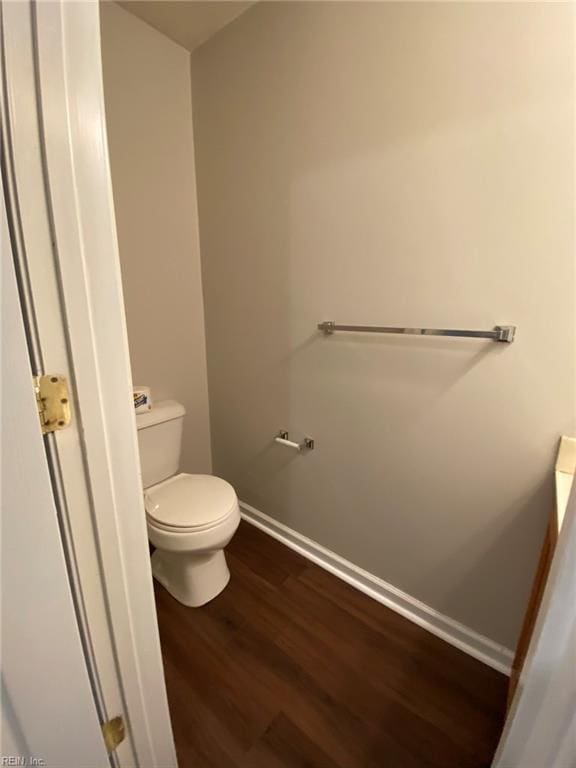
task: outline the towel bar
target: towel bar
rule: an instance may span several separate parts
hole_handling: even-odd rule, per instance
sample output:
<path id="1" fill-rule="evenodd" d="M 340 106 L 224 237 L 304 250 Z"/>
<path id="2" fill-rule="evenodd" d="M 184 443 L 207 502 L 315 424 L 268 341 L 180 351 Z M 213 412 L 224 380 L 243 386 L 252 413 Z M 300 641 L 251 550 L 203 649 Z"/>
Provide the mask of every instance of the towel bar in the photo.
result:
<path id="1" fill-rule="evenodd" d="M 333 321 L 323 321 L 317 326 L 325 335 L 329 335 L 337 331 L 371 333 L 398 334 L 454 337 L 490 339 L 497 342 L 512 343 L 515 337 L 516 325 L 497 326 L 492 330 L 487 331 L 477 330 L 465 330 L 395 327 L 338 324 Z"/>

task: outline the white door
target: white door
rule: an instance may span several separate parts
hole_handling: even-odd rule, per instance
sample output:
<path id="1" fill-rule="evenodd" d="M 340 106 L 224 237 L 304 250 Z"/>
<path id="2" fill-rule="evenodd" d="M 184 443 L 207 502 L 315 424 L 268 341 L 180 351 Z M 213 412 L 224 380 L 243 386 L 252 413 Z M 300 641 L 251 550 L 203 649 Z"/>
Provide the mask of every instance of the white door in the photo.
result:
<path id="1" fill-rule="evenodd" d="M 100 722 L 122 715 L 126 736 L 109 761 L 124 768 L 176 768 L 176 758 L 169 715 L 156 615 L 140 475 L 125 322 L 106 139 L 97 0 L 39 2 L 0 2 L 0 101 L 3 174 L 15 264 L 33 373 L 64 374 L 70 383 L 71 426 L 44 437 L 59 528 L 85 659 Z M 31 680 L 30 697 L 36 696 L 55 744 L 73 743 L 73 761 L 56 760 L 55 765 L 107 766 L 108 758 L 92 760 L 89 745 L 80 747 L 85 733 L 63 717 L 53 722 L 51 700 L 67 688 L 56 666 L 50 689 Z M 14 559 L 33 562 L 41 542 L 11 551 Z M 32 637 L 38 616 L 31 610 L 23 625 Z M 28 474 L 30 487 L 43 482 L 33 474 Z M 47 633 L 45 646 L 58 643 Z M 66 676 L 77 677 L 74 666 Z"/>
<path id="2" fill-rule="evenodd" d="M 2 427 L 1 612 L 2 694 L 2 726 L 0 752 L 2 758 L 25 758 L 26 762 L 11 764 L 42 765 L 52 768 L 93 768 L 109 764 L 103 741 L 73 603 L 32 384 L 32 377 L 11 252 L 6 211 L 2 194 L 1 250 L 2 254 L 2 385 L 1 408 Z"/>
<path id="3" fill-rule="evenodd" d="M 576 768 L 576 485 L 575 481 L 560 533 L 537 621 L 516 693 L 493 764 L 493 768 Z"/>

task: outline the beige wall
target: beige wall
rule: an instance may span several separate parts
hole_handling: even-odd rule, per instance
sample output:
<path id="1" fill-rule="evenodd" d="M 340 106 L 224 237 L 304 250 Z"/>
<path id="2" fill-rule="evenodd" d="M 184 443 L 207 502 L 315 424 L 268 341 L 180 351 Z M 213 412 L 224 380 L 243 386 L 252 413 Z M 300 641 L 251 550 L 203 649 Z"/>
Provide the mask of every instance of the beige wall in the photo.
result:
<path id="1" fill-rule="evenodd" d="M 473 629 L 511 647 L 515 641 L 552 496 L 551 473 L 558 436 L 574 431 L 573 44 L 570 5 L 483 3 L 259 3 L 191 56 L 208 351 L 214 469 L 235 484 L 242 499 Z M 357 323 L 483 329 L 498 324 L 518 324 L 517 341 L 511 346 L 468 340 L 353 335 L 324 338 L 314 330 L 320 319 Z M 316 451 L 301 457 L 270 442 L 279 428 L 317 439 Z"/>
<path id="2" fill-rule="evenodd" d="M 173 398 L 183 403 L 187 411 L 184 429 L 182 469 L 193 472 L 210 472 L 211 465 L 204 321 L 194 166 L 189 52 L 112 2 L 101 4 L 104 81 L 111 168 L 134 384 L 151 386 L 156 399 Z"/>

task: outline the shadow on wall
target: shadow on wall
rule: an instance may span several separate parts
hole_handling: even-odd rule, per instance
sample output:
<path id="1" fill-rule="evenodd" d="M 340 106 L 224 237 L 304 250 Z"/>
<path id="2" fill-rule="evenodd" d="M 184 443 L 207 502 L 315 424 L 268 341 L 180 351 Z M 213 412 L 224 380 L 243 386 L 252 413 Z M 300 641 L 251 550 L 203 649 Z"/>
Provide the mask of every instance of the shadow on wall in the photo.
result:
<path id="1" fill-rule="evenodd" d="M 439 600 L 437 608 L 447 616 L 460 615 L 462 624 L 472 626 L 479 622 L 485 624 L 491 623 L 494 628 L 492 638 L 513 650 L 516 644 L 517 636 L 510 642 L 509 627 L 502 605 L 510 611 L 527 604 L 537 561 L 544 538 L 547 520 L 542 514 L 543 510 L 551 511 L 550 502 L 553 491 L 553 482 L 550 478 L 543 481 L 525 498 L 521 498 L 510 508 L 501 512 L 496 519 L 485 525 L 483 530 L 474 530 L 454 554 L 437 568 L 439 581 L 443 581 L 447 572 L 453 574 L 453 580 L 449 583 L 445 581 L 444 594 Z M 534 544 L 533 550 L 517 546 L 518 541 L 527 537 L 527 531 Z M 469 601 L 469 596 L 476 594 L 481 596 L 480 600 Z M 505 575 L 499 579 L 494 579 L 494 573 Z M 423 580 L 434 576 L 422 573 Z"/>
<path id="2" fill-rule="evenodd" d="M 552 495 L 549 483 L 538 484 L 550 469 L 558 435 L 573 428 L 573 313 L 571 175 L 566 158 L 573 155 L 571 10 L 551 4 L 262 3 L 255 6 L 194 53 L 192 72 L 214 470 L 234 484 L 243 500 L 443 613 L 510 647 L 516 638 Z M 519 325 L 514 345 L 469 340 L 337 334 L 327 339 L 315 330 L 319 320 L 429 327 L 491 328 L 495 323 Z M 280 428 L 296 439 L 308 434 L 316 440 L 316 450 L 300 456 L 271 442 Z"/>
<path id="3" fill-rule="evenodd" d="M 419 594 L 430 580 L 437 584 L 437 601 L 434 608 L 447 616 L 459 616 L 459 621 L 470 627 L 478 622 L 494 624 L 493 638 L 503 643 L 510 642 L 505 621 L 500 626 L 494 621 L 502 604 L 507 605 L 513 610 L 527 602 L 531 582 L 525 576 L 533 572 L 547 521 L 542 511 L 549 509 L 553 491 L 551 478 L 547 478 L 530 492 L 494 517 L 487 508 L 487 522 L 474 520 L 470 531 L 464 529 L 453 554 L 449 554 L 436 568 L 429 571 L 423 568 L 417 574 L 421 585 L 414 588 L 414 593 Z M 327 339 L 313 333 L 293 354 L 279 362 L 280 376 L 289 376 L 290 369 L 299 353 L 304 353 L 315 343 L 362 345 L 404 348 L 408 345 L 451 353 L 455 357 L 447 375 L 440 377 L 432 370 L 429 380 L 416 376 L 422 394 L 415 405 L 410 403 L 409 412 L 397 411 L 397 419 L 418 419 L 418 413 L 425 413 L 437 399 L 445 395 L 489 355 L 505 354 L 505 348 L 488 343 L 475 350 L 476 342 L 460 342 L 460 355 L 449 340 L 386 338 L 357 334 L 353 340 L 335 336 Z M 291 486 L 291 472 L 296 469 L 295 462 L 302 462 L 310 458 L 277 445 L 272 439 L 259 453 L 239 464 L 239 477 L 246 487 L 245 495 L 258 508 L 290 524 Z M 328 482 L 324 487 L 324 502 L 338 507 L 338 488 Z M 528 530 L 535 545 L 532 550 L 515 547 L 515 543 L 525 537 Z M 280 507 L 270 507 L 270 489 L 283 500 Z M 505 573 L 505 579 L 494 580 L 493 573 Z M 465 505 L 461 510 L 462 519 L 466 517 L 468 510 Z M 405 379 L 395 370 L 400 386 Z M 354 365 L 355 374 L 362 377 L 362 371 Z M 480 599 L 466 600 L 471 593 Z M 358 539 L 361 546 L 364 534 L 362 530 Z M 490 484 L 490 477 L 483 477 L 484 482 Z M 279 483 L 285 490 L 279 492 Z M 359 429 L 370 427 L 367 423 Z"/>
<path id="4" fill-rule="evenodd" d="M 443 352 L 448 355 L 449 365 L 445 371 L 428 366 L 425 371 L 426 375 L 414 370 L 413 361 L 404 358 L 409 370 L 400 370 L 397 365 L 388 374 L 389 383 L 395 381 L 403 389 L 407 378 L 411 377 L 418 382 L 421 393 L 416 404 L 411 400 L 409 417 L 414 418 L 419 409 L 424 410 L 436 399 L 445 394 L 489 355 L 495 355 L 504 352 L 503 346 L 495 347 L 493 343 L 457 341 L 457 348 L 452 340 L 432 337 L 425 338 L 413 338 L 366 334 L 338 334 L 328 337 L 317 331 L 300 343 L 291 353 L 280 360 L 267 371 L 270 380 L 260 381 L 260 385 L 274 387 L 280 381 L 288 381 L 300 355 L 311 355 L 302 365 L 306 368 L 318 356 L 314 346 L 321 344 L 330 344 L 336 347 L 345 347 L 354 360 L 350 367 L 367 385 L 379 380 L 381 362 L 375 362 L 362 346 L 392 348 L 404 352 L 411 347 L 416 353 L 420 350 Z M 273 436 L 257 454 L 244 457 L 238 468 L 238 474 L 250 494 L 265 494 L 267 484 L 273 481 L 290 467 L 293 462 L 309 458 L 308 454 L 299 454 L 275 443 Z M 362 371 L 362 365 L 376 367 L 376 371 Z M 291 497 L 287 495 L 283 500 L 288 503 Z M 333 385 L 337 386 L 335 380 L 329 377 Z M 287 421 L 291 422 L 290 409 Z M 335 355 L 339 354 L 336 348 Z"/>

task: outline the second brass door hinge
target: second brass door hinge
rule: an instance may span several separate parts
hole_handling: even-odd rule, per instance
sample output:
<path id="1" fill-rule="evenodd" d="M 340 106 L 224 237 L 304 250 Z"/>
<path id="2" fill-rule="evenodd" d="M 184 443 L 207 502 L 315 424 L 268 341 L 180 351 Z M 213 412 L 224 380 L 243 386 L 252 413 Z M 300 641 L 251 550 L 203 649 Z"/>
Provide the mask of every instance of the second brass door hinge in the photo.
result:
<path id="1" fill-rule="evenodd" d="M 125 724 L 122 716 L 116 716 L 102 725 L 102 732 L 107 752 L 110 753 L 125 739 Z"/>

